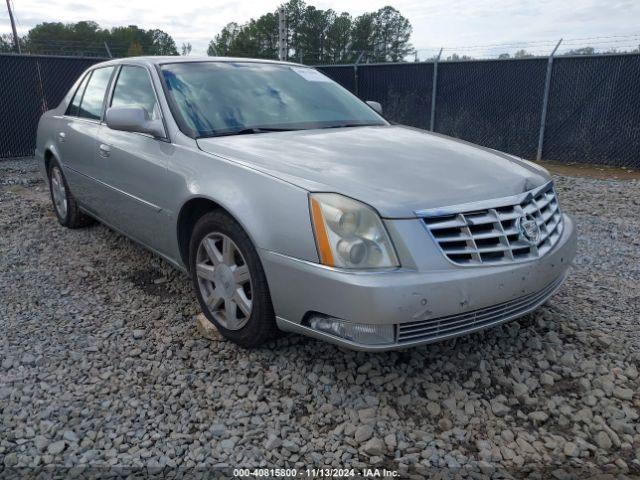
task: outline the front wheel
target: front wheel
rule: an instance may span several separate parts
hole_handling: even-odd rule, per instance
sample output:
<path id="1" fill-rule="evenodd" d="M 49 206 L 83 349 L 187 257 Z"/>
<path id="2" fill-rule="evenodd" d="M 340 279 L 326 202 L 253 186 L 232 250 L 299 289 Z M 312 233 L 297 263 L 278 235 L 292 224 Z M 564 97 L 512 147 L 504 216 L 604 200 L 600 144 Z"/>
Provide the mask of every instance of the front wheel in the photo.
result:
<path id="1" fill-rule="evenodd" d="M 218 329 L 224 337 L 246 348 L 255 347 L 276 337 L 278 332 L 266 278 L 256 251 L 248 236 L 236 221 L 222 211 L 214 211 L 203 216 L 195 225 L 190 244 L 190 270 L 198 301 L 204 314 Z"/>

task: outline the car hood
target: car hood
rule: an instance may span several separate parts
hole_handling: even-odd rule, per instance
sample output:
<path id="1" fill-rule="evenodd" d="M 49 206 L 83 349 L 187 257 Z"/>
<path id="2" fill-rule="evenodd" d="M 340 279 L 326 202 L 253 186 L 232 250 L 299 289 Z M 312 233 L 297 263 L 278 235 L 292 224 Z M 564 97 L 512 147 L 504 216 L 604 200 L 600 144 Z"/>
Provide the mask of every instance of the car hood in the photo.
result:
<path id="1" fill-rule="evenodd" d="M 347 128 L 308 130 L 205 138 L 196 140 L 200 149 L 211 154 L 240 163 L 311 191 L 337 192 L 362 201 L 376 208 L 383 217 L 393 218 L 415 217 L 414 211 L 515 195 L 539 186 L 548 181 L 549 177 L 545 170 L 530 163 L 509 155 L 437 134 L 403 126 L 372 126 Z"/>

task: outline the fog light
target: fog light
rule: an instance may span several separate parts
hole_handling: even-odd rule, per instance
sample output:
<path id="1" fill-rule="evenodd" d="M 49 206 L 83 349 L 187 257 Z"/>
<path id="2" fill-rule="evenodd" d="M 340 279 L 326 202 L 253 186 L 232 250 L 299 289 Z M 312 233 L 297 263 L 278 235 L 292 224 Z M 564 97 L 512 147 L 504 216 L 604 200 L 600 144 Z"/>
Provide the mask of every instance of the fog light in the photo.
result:
<path id="1" fill-rule="evenodd" d="M 332 335 L 361 344 L 370 345 L 388 344 L 393 343 L 395 339 L 394 330 L 394 325 L 384 325 L 366 324 L 347 322 L 338 318 L 321 315 L 313 315 L 308 321 L 310 327 L 315 330 Z"/>

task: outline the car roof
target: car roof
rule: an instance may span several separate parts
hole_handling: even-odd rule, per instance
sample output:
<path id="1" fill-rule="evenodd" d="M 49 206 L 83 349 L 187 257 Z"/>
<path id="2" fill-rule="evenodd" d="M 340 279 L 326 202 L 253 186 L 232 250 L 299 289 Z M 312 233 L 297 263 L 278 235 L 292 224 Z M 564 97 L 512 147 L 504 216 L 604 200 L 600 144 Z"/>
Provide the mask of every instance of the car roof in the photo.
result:
<path id="1" fill-rule="evenodd" d="M 214 62 L 239 63 L 237 62 L 250 63 L 281 64 L 291 66 L 305 66 L 300 64 L 296 63 L 273 60 L 236 57 L 223 57 L 201 56 L 140 56 L 138 57 L 127 57 L 110 60 L 96 64 L 92 67 L 102 66 L 124 64 L 157 65 L 171 63 L 187 63 Z"/>

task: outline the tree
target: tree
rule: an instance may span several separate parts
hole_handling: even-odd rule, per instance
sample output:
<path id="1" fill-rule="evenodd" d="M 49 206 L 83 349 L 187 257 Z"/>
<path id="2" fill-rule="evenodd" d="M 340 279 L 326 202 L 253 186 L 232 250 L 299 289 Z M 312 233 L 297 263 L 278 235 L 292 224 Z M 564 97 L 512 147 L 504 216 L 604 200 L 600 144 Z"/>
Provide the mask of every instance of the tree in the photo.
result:
<path id="1" fill-rule="evenodd" d="M 473 57 L 466 55 L 460 55 L 456 53 L 453 53 L 453 54 L 447 57 L 446 60 L 449 61 L 462 61 L 473 60 Z"/>
<path id="2" fill-rule="evenodd" d="M 351 60 L 355 61 L 359 53 L 363 51 L 373 55 L 373 48 L 375 32 L 374 19 L 374 13 L 364 13 L 356 18 L 353 24 L 351 35 L 351 41 L 352 51 Z"/>
<path id="3" fill-rule="evenodd" d="M 278 16 L 273 13 L 268 13 L 258 18 L 256 21 L 251 21 L 249 26 L 250 32 L 254 37 L 257 49 L 255 54 L 259 58 L 277 58 L 278 50 Z"/>
<path id="4" fill-rule="evenodd" d="M 339 63 L 348 60 L 351 46 L 351 40 L 352 18 L 347 12 L 343 12 L 342 14 L 334 18 L 326 33 L 326 51 L 328 56 L 328 60 L 334 63 Z"/>
<path id="5" fill-rule="evenodd" d="M 159 29 L 144 30 L 134 25 L 109 29 L 102 29 L 95 21 L 81 21 L 76 23 L 45 22 L 37 25 L 28 32 L 24 42 L 26 51 L 33 53 L 57 53 L 77 55 L 82 54 L 86 55 L 103 56 L 107 53 L 104 46 L 105 41 L 109 46 L 109 50 L 116 56 L 139 55 L 178 55 L 175 42 L 169 34 Z"/>
<path id="6" fill-rule="evenodd" d="M 530 53 L 523 49 L 516 51 L 514 55 L 514 58 L 530 58 L 534 56 L 534 55 Z"/>
<path id="7" fill-rule="evenodd" d="M 182 56 L 186 56 L 190 54 L 192 50 L 192 46 L 190 42 L 184 43 L 183 41 L 181 49 L 181 54 Z"/>
<path id="8" fill-rule="evenodd" d="M 376 61 L 402 61 L 414 51 L 409 41 L 412 30 L 410 23 L 399 11 L 389 6 L 384 7 L 375 12 L 365 13 L 354 19 L 346 11 L 338 15 L 331 9 L 323 10 L 307 4 L 302 0 L 290 0 L 281 6 L 285 11 L 287 20 L 288 57 L 299 62 L 319 63 L 353 62 L 363 51 L 367 53 L 368 57 Z M 252 19 L 245 25 L 240 26 L 236 23 L 228 24 L 209 42 L 208 55 L 225 55 L 276 58 L 278 53 L 278 12 L 264 14 L 256 20 Z"/>
<path id="9" fill-rule="evenodd" d="M 116 56 L 137 56 L 147 54 L 151 54 L 152 48 L 152 43 L 151 39 L 145 30 L 141 29 L 135 25 L 130 25 L 126 27 L 115 27 L 111 29 L 108 42 L 110 46 L 111 50 L 115 52 Z"/>
<path id="10" fill-rule="evenodd" d="M 413 48 L 409 42 L 412 31 L 411 25 L 408 19 L 401 15 L 399 11 L 390 6 L 385 6 L 373 14 L 373 50 L 376 61 L 401 61 L 408 55 L 413 52 Z"/>
<path id="11" fill-rule="evenodd" d="M 284 9 L 286 17 L 287 37 L 287 42 L 289 49 L 289 56 L 300 61 L 302 53 L 300 46 L 300 27 L 303 21 L 307 5 L 303 0 L 288 0 L 290 1 L 282 5 Z"/>
<path id="12" fill-rule="evenodd" d="M 101 29 L 97 23 L 90 21 L 82 21 L 74 24 L 64 24 L 60 22 L 45 22 L 37 25 L 28 32 L 26 36 L 25 43 L 26 50 L 31 53 L 91 54 L 100 48 L 100 52 L 105 53 L 102 45 L 108 36 L 108 31 Z"/>
<path id="13" fill-rule="evenodd" d="M 564 55 L 592 55 L 595 53 L 595 49 L 590 46 L 586 46 L 588 47 L 584 47 L 567 51 Z"/>
<path id="14" fill-rule="evenodd" d="M 210 56 L 230 56 L 232 48 L 234 48 L 236 40 L 240 31 L 240 27 L 236 22 L 231 22 L 226 25 L 219 34 L 215 36 L 214 40 L 210 41 L 207 53 Z"/>
<path id="15" fill-rule="evenodd" d="M 15 48 L 12 34 L 1 34 L 0 37 L 0 53 L 9 53 L 14 52 Z"/>
<path id="16" fill-rule="evenodd" d="M 159 29 L 147 30 L 147 34 L 151 40 L 151 50 L 149 53 L 153 55 L 178 55 L 177 47 L 173 38 L 167 33 Z"/>
<path id="17" fill-rule="evenodd" d="M 143 54 L 143 51 L 141 45 L 135 41 L 130 44 L 130 45 L 127 51 L 127 56 L 139 56 Z"/>
<path id="18" fill-rule="evenodd" d="M 231 56 L 265 58 L 276 58 L 278 50 L 278 19 L 276 13 L 267 13 L 256 20 L 251 19 L 248 24 L 241 26 L 234 22 L 227 24 L 222 30 L 209 44 L 207 54 L 211 56 Z"/>
<path id="19" fill-rule="evenodd" d="M 323 63 L 326 55 L 326 38 L 329 28 L 335 20 L 335 13 L 332 9 L 324 10 L 318 9 L 312 6 L 308 6 L 304 13 L 303 19 L 299 26 L 299 45 L 300 53 L 303 55 L 304 61 L 314 63 Z"/>

